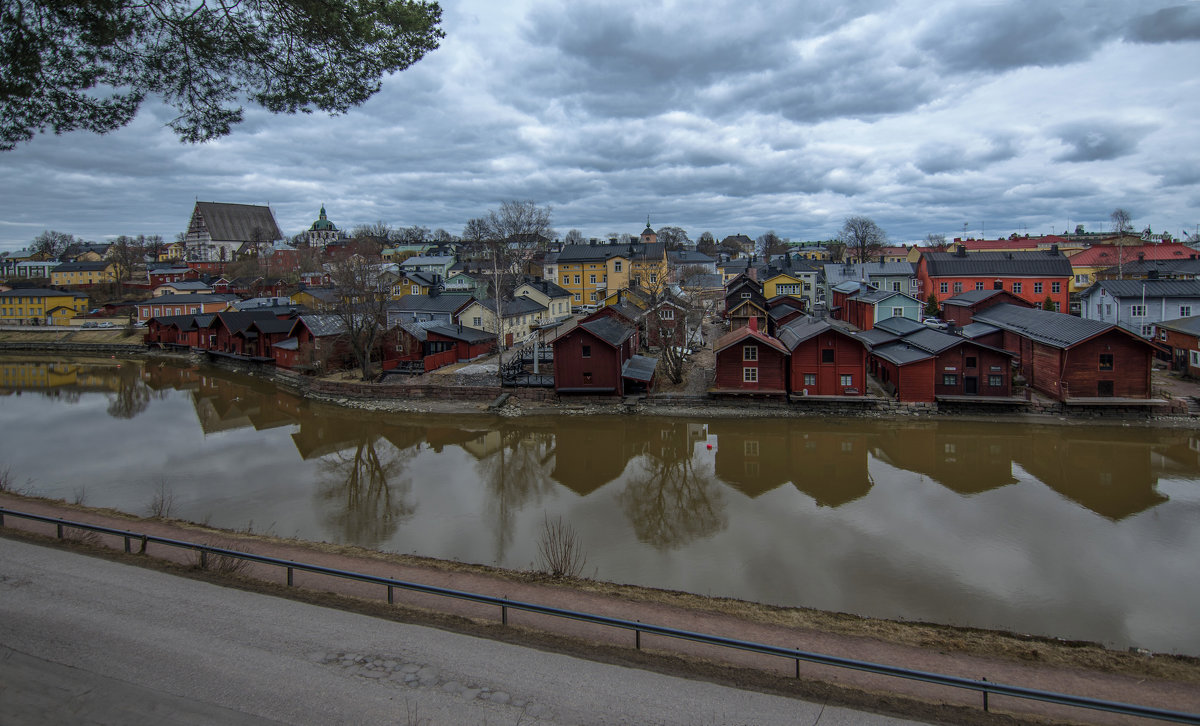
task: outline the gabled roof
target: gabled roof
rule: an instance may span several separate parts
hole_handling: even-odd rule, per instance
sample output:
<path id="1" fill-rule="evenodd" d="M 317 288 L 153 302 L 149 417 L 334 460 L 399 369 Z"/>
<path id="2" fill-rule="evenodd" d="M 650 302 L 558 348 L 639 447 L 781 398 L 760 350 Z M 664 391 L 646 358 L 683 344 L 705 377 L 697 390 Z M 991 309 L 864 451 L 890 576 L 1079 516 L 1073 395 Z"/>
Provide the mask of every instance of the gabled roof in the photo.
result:
<path id="1" fill-rule="evenodd" d="M 232 294 L 222 293 L 198 294 L 190 293 L 186 294 L 163 295 L 155 297 L 136 303 L 137 306 L 161 304 L 220 303 L 229 303 L 239 300 L 238 296 Z"/>
<path id="2" fill-rule="evenodd" d="M 781 328 L 778 334 L 779 340 L 789 351 L 793 351 L 802 343 L 825 332 L 832 332 L 858 339 L 856 335 L 842 326 L 828 319 L 805 316 L 792 321 Z"/>
<path id="3" fill-rule="evenodd" d="M 417 323 L 424 326 L 426 331 L 432 333 L 471 344 L 485 342 L 496 339 L 496 334 L 464 326 L 449 326 L 444 324 L 431 322 L 427 323 Z"/>
<path id="4" fill-rule="evenodd" d="M 1095 294 L 1097 290 L 1102 290 L 1115 298 L 1200 298 L 1200 281 L 1192 280 L 1100 280 L 1081 294 L 1086 297 Z"/>
<path id="5" fill-rule="evenodd" d="M 932 358 L 935 355 L 909 343 L 906 338 L 874 348 L 872 354 L 896 365 L 901 366 Z"/>
<path id="6" fill-rule="evenodd" d="M 272 315 L 272 317 L 262 317 L 254 319 L 249 327 L 253 327 L 261 333 L 268 334 L 288 333 L 294 325 L 295 320 L 289 319 L 280 319 Z"/>
<path id="7" fill-rule="evenodd" d="M 1101 334 L 1114 330 L 1121 330 L 1117 326 L 1099 321 L 1083 319 L 1076 316 L 1033 308 L 1025 308 L 1002 302 L 975 315 L 975 321 L 985 323 L 1020 334 L 1035 341 L 1061 349 L 1073 346 Z"/>
<path id="8" fill-rule="evenodd" d="M 210 290 L 213 288 L 208 284 L 199 280 L 181 280 L 177 281 L 164 283 L 157 288 L 163 288 L 167 287 L 178 290 Z"/>
<path id="9" fill-rule="evenodd" d="M 215 327 L 218 323 L 223 324 L 232 334 L 246 329 L 257 320 L 277 320 L 272 314 L 266 311 L 226 311 L 214 314 L 213 319 L 207 327 Z"/>
<path id="10" fill-rule="evenodd" d="M 968 307 L 998 294 L 1004 293 L 1006 291 L 993 289 L 991 290 L 977 290 L 961 293 L 954 296 L 943 301 L 943 306 L 948 305 Z"/>
<path id="11" fill-rule="evenodd" d="M 706 274 L 694 274 L 686 280 L 682 282 L 682 286 L 688 288 L 694 288 L 704 290 L 716 290 L 723 289 L 723 277 L 719 274 Z"/>
<path id="12" fill-rule="evenodd" d="M 964 255 L 936 252 L 925 253 L 922 258 L 925 262 L 928 274 L 932 277 L 1027 276 L 1056 277 L 1070 277 L 1074 275 L 1070 259 L 1057 252 L 1039 251 L 1017 251 L 1013 252 L 977 252 Z"/>
<path id="13" fill-rule="evenodd" d="M 346 328 L 343 320 L 338 315 L 303 315 L 296 319 L 292 330 L 293 334 L 298 326 L 303 325 L 316 337 L 336 336 L 345 332 Z"/>
<path id="14" fill-rule="evenodd" d="M 668 258 L 677 265 L 711 265 L 717 260 L 697 251 L 684 249 L 668 252 Z"/>
<path id="15" fill-rule="evenodd" d="M 454 314 L 475 300 L 471 294 L 442 293 L 437 295 L 408 294 L 395 301 L 388 303 L 387 308 L 391 311 L 437 313 Z"/>
<path id="16" fill-rule="evenodd" d="M 634 328 L 610 317 L 601 317 L 586 321 L 579 324 L 576 329 L 584 329 L 615 348 L 620 346 L 634 334 Z"/>
<path id="17" fill-rule="evenodd" d="M 254 239 L 256 232 L 261 239 L 267 242 L 284 238 L 269 207 L 253 205 L 209 202 L 196 202 L 195 208 L 202 216 L 210 238 L 215 241 L 249 241 Z"/>
<path id="18" fill-rule="evenodd" d="M 949 349 L 964 342 L 962 337 L 948 334 L 922 325 L 923 330 L 917 330 L 902 337 L 904 342 L 909 343 L 930 353 L 937 354 Z"/>
<path id="19" fill-rule="evenodd" d="M 511 299 L 504 299 L 502 317 L 506 318 L 546 311 L 546 306 L 525 296 L 519 296 Z M 494 297 L 476 301 L 481 306 L 494 313 L 496 312 L 496 305 Z"/>
<path id="20" fill-rule="evenodd" d="M 785 355 L 791 351 L 779 340 L 757 330 L 753 330 L 748 326 L 743 326 L 731 331 L 720 338 L 714 343 L 714 351 L 718 353 L 731 346 L 736 345 L 748 339 L 752 339 L 776 350 Z"/>
<path id="21" fill-rule="evenodd" d="M 872 348 L 880 346 L 899 340 L 901 336 L 894 332 L 878 327 L 874 327 L 868 330 L 855 332 L 855 337 L 862 341 Z"/>
<path id="22" fill-rule="evenodd" d="M 907 299 L 911 302 L 920 305 L 920 301 L 912 296 L 902 292 L 885 290 L 872 290 L 861 290 L 857 293 L 850 296 L 851 299 L 873 305 L 877 305 L 895 297 L 902 297 Z"/>
<path id="23" fill-rule="evenodd" d="M 157 323 L 165 327 L 175 326 L 180 328 L 189 326 L 192 323 L 195 316 L 191 315 L 173 315 L 169 316 L 159 316 L 151 318 L 146 324 Z"/>
<path id="24" fill-rule="evenodd" d="M 551 281 L 543 279 L 526 281 L 516 288 L 529 286 L 537 290 L 551 298 L 570 297 L 572 293 Z"/>
<path id="25" fill-rule="evenodd" d="M 425 265 L 444 266 L 453 265 L 456 259 L 454 256 L 444 255 L 417 255 L 409 258 L 400 263 L 401 269 L 405 268 Z"/>
<path id="26" fill-rule="evenodd" d="M 849 294 L 854 294 L 875 288 L 868 283 L 856 280 L 843 280 L 835 285 L 831 288 L 834 292 Z"/>
<path id="27" fill-rule="evenodd" d="M 833 283 L 845 280 L 868 280 L 874 277 L 910 277 L 914 275 L 915 269 L 914 265 L 906 261 L 899 262 L 839 263 L 826 263 L 821 266 L 827 282 Z"/>
<path id="28" fill-rule="evenodd" d="M 406 278 L 420 286 L 427 287 L 431 287 L 438 284 L 438 276 L 434 273 L 419 271 L 404 270 L 401 274 L 402 277 Z"/>
<path id="29" fill-rule="evenodd" d="M 893 316 L 877 322 L 872 327 L 882 329 L 898 335 L 907 335 L 920 330 L 929 329 L 924 324 L 908 318 L 897 316 Z"/>

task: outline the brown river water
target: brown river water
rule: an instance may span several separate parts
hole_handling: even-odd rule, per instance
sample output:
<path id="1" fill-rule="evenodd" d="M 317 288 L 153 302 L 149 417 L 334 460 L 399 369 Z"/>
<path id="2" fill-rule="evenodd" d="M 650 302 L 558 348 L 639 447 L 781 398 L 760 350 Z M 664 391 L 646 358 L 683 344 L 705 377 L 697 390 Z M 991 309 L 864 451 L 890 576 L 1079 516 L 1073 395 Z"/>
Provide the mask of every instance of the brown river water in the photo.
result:
<path id="1" fill-rule="evenodd" d="M 997 629 L 1200 656 L 1200 431 L 1137 426 L 1039 425 L 926 418 L 905 420 L 592 416 L 502 417 L 367 413 L 310 403 L 253 378 L 214 369 L 156 362 L 6 357 L 0 358 L 0 469 L 28 493 L 143 514 L 160 491 L 172 497 L 172 516 L 222 527 L 519 569 L 538 568 L 537 542 L 545 522 L 561 519 L 575 531 L 587 557 L 583 575 L 608 581 L 885 618 Z"/>

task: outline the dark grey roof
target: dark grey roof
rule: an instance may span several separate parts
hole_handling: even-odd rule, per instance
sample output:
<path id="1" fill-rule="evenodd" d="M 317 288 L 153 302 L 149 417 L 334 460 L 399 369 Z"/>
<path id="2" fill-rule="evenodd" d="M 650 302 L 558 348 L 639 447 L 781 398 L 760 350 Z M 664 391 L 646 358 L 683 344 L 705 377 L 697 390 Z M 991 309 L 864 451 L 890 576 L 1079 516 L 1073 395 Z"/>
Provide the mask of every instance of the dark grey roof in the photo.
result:
<path id="1" fill-rule="evenodd" d="M 274 241 L 284 238 L 269 207 L 253 205 L 207 202 L 196 202 L 196 208 L 200 213 L 211 239 L 215 241 L 250 241 L 254 239 L 256 231 L 263 241 Z"/>
<path id="2" fill-rule="evenodd" d="M 677 265 L 710 265 L 714 263 L 715 259 L 697 251 L 689 250 L 684 249 L 668 252 L 668 258 Z"/>
<path id="3" fill-rule="evenodd" d="M 258 330 L 266 334 L 289 332 L 293 326 L 295 321 L 291 319 L 282 319 L 272 316 L 271 318 L 263 317 L 255 319 L 252 324 Z"/>
<path id="4" fill-rule="evenodd" d="M 990 289 L 992 290 L 975 290 L 962 293 L 956 295 L 943 301 L 943 306 L 947 305 L 960 306 L 970 306 L 1002 292 L 1001 290 Z"/>
<path id="5" fill-rule="evenodd" d="M 1192 316 L 1157 323 L 1158 327 L 1187 334 L 1200 336 L 1200 316 Z"/>
<path id="6" fill-rule="evenodd" d="M 405 270 L 400 274 L 419 285 L 428 287 L 436 285 L 439 279 L 436 273 L 421 271 Z"/>
<path id="7" fill-rule="evenodd" d="M 907 335 L 916 331 L 922 330 L 928 328 L 924 324 L 908 318 L 897 316 L 893 316 L 877 322 L 872 326 L 899 335 Z"/>
<path id="8" fill-rule="evenodd" d="M 959 329 L 958 334 L 969 339 L 974 339 L 997 332 L 1000 328 L 986 323 L 978 322 L 973 322 Z"/>
<path id="9" fill-rule="evenodd" d="M 68 262 L 62 263 L 53 268 L 51 272 L 93 271 L 103 271 L 112 264 L 111 262 L 99 261 L 92 262 L 86 261 L 80 262 Z"/>
<path id="10" fill-rule="evenodd" d="M 645 311 L 630 302 L 623 300 L 619 300 L 618 302 L 607 306 L 617 312 L 630 321 L 636 322 L 642 319 L 645 315 Z"/>
<path id="11" fill-rule="evenodd" d="M 877 327 L 868 330 L 856 332 L 854 336 L 873 348 L 879 346 L 899 340 L 901 336 L 899 334 Z"/>
<path id="12" fill-rule="evenodd" d="M 682 283 L 682 287 L 714 290 L 723 288 L 723 276 L 719 274 L 697 274 L 690 277 Z"/>
<path id="13" fill-rule="evenodd" d="M 657 359 L 639 355 L 634 355 L 624 363 L 621 377 L 642 382 L 650 382 L 653 378 L 657 364 Z"/>
<path id="14" fill-rule="evenodd" d="M 174 325 L 180 327 L 184 327 L 188 326 L 192 323 L 195 316 L 191 315 L 173 315 L 169 316 L 158 316 L 151 318 L 149 322 L 157 322 L 162 325 L 167 326 Z"/>
<path id="15" fill-rule="evenodd" d="M 1095 290 L 1102 289 L 1114 298 L 1140 298 L 1144 296 L 1148 298 L 1200 298 L 1200 281 L 1192 280 L 1102 280 L 1097 282 L 1083 294 L 1087 296 L 1095 294 Z"/>
<path id="16" fill-rule="evenodd" d="M 79 292 L 65 291 L 43 288 L 18 288 L 7 291 L 0 291 L 0 297 L 17 297 L 22 296 L 33 297 L 62 296 L 78 298 L 85 298 L 89 296 Z"/>
<path id="17" fill-rule="evenodd" d="M 255 310 L 257 311 L 229 311 L 217 313 L 208 327 L 212 327 L 219 319 L 233 333 L 247 329 L 251 323 L 261 320 L 277 320 L 270 312 Z"/>
<path id="18" fill-rule="evenodd" d="M 607 260 L 613 257 L 622 257 L 641 260 L 650 259 L 661 259 L 664 255 L 665 243 L 653 243 L 647 244 L 636 241 L 631 243 L 585 244 L 577 244 L 565 245 L 560 252 L 557 260 L 558 264 L 585 261 L 600 261 Z M 632 246 L 633 251 L 631 256 L 630 250 Z"/>
<path id="19" fill-rule="evenodd" d="M 428 338 L 427 332 L 428 330 L 427 325 L 428 321 L 422 322 L 410 322 L 400 323 L 398 327 L 407 332 L 421 342 L 426 342 Z"/>
<path id="20" fill-rule="evenodd" d="M 388 309 L 393 311 L 412 312 L 445 313 L 454 313 L 475 299 L 471 294 L 444 293 L 436 295 L 405 295 L 398 300 L 387 304 Z"/>
<path id="21" fill-rule="evenodd" d="M 605 316 L 581 323 L 578 327 L 585 329 L 597 337 L 615 347 L 619 346 L 631 337 L 636 330 L 610 317 Z"/>
<path id="22" fill-rule="evenodd" d="M 935 330 L 926 326 L 921 326 L 925 328 L 903 336 L 903 341 L 931 353 L 938 354 L 963 342 L 963 338 Z"/>
<path id="23" fill-rule="evenodd" d="M 297 319 L 296 324 L 302 323 L 317 337 L 321 337 L 342 334 L 346 329 L 343 321 L 339 316 L 333 315 L 304 315 Z"/>
<path id="24" fill-rule="evenodd" d="M 450 326 L 442 324 L 427 323 L 425 329 L 430 332 L 471 344 L 497 339 L 495 334 L 465 326 Z"/>
<path id="25" fill-rule="evenodd" d="M 1101 321 L 1083 319 L 1072 315 L 1003 303 L 991 307 L 975 315 L 975 321 L 990 324 L 1002 329 L 1011 331 L 1056 348 L 1066 348 L 1118 327 Z"/>
<path id="26" fill-rule="evenodd" d="M 298 350 L 298 339 L 293 337 L 274 344 L 272 347 L 287 350 Z"/>
<path id="27" fill-rule="evenodd" d="M 871 290 L 861 290 L 856 294 L 852 295 L 853 299 L 873 304 L 877 304 L 894 297 L 898 296 L 906 298 L 912 302 L 921 303 L 915 298 L 899 291 L 877 290 L 873 289 Z"/>
<path id="28" fill-rule="evenodd" d="M 908 344 L 906 340 L 901 340 L 872 349 L 872 354 L 900 366 L 932 358 L 933 354 L 915 346 Z"/>
<path id="29" fill-rule="evenodd" d="M 546 306 L 525 296 L 504 300 L 502 317 L 507 318 L 545 311 L 548 310 Z M 496 307 L 494 298 L 488 298 L 478 301 L 480 305 L 495 313 Z"/>
<path id="30" fill-rule="evenodd" d="M 794 351 L 798 345 L 824 332 L 831 331 L 855 337 L 855 335 L 841 326 L 827 319 L 804 316 L 788 323 L 779 330 L 777 337 L 790 351 Z"/>
<path id="31" fill-rule="evenodd" d="M 572 293 L 551 281 L 543 279 L 526 281 L 520 286 L 528 285 L 541 292 L 551 298 L 570 297 Z"/>
<path id="32" fill-rule="evenodd" d="M 916 272 L 913 264 L 906 261 L 901 262 L 843 263 L 822 263 L 821 268 L 826 280 L 832 283 L 848 280 L 861 280 L 873 277 L 898 277 L 911 276 Z"/>
<path id="33" fill-rule="evenodd" d="M 1028 252 L 1017 251 L 1013 252 L 973 252 L 964 256 L 947 252 L 928 252 L 923 255 L 929 275 L 933 277 L 1021 276 L 1068 277 L 1073 276 L 1073 270 L 1068 258 L 1057 252 L 1032 251 Z"/>
<path id="34" fill-rule="evenodd" d="M 1119 272 L 1128 276 L 1143 277 L 1153 272 L 1166 276 L 1188 274 L 1200 274 L 1200 259 L 1192 258 L 1182 259 L 1137 260 L 1114 266 L 1101 270 L 1099 274 L 1110 274 Z"/>

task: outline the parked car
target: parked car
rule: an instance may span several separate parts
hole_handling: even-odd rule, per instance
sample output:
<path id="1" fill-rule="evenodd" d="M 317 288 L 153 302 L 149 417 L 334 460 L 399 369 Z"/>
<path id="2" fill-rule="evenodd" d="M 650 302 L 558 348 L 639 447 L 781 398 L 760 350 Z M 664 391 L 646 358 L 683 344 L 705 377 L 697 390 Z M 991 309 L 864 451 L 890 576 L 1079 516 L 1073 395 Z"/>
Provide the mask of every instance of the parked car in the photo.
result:
<path id="1" fill-rule="evenodd" d="M 88 321 L 83 323 L 82 328 L 95 328 L 99 325 L 94 321 Z"/>
<path id="2" fill-rule="evenodd" d="M 946 330 L 950 327 L 948 323 L 936 317 L 928 317 L 922 322 L 927 326 L 937 330 Z"/>
<path id="3" fill-rule="evenodd" d="M 110 322 L 103 322 L 98 325 L 99 328 L 112 328 L 116 327 L 114 323 Z"/>

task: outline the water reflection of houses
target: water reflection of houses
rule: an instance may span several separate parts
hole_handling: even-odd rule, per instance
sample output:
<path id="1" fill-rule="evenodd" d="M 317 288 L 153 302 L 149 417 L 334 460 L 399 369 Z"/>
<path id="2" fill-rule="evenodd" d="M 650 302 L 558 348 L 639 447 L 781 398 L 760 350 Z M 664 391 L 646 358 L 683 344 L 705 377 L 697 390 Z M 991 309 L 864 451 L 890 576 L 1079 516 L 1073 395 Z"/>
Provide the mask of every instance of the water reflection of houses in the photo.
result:
<path id="1" fill-rule="evenodd" d="M 648 432 L 644 421 L 602 419 L 593 426 L 570 425 L 555 431 L 552 453 L 553 462 L 549 477 L 584 497 L 620 477 L 630 459 L 646 450 Z"/>
<path id="2" fill-rule="evenodd" d="M 864 496 L 872 486 L 868 466 L 868 436 L 860 430 L 841 430 L 809 421 L 781 419 L 777 420 L 756 420 L 751 426 L 742 421 L 721 421 L 710 424 L 709 431 L 717 436 L 716 473 L 719 478 L 751 497 L 757 497 L 788 482 L 822 506 L 836 507 Z"/>
<path id="3" fill-rule="evenodd" d="M 878 459 L 895 467 L 924 475 L 951 490 L 964 495 L 977 494 L 1018 482 L 1012 472 L 1012 462 L 1026 436 L 998 436 L 992 427 L 986 433 L 968 422 L 955 422 L 951 425 L 939 423 L 899 425 L 881 429 L 872 451 Z"/>
<path id="4" fill-rule="evenodd" d="M 1154 450 L 1151 460 L 1154 471 L 1162 478 L 1178 478 L 1195 479 L 1200 478 L 1200 432 L 1193 430 L 1178 430 L 1168 433 L 1164 432 Z"/>
<path id="5" fill-rule="evenodd" d="M 80 392 L 112 392 L 121 388 L 120 374 L 122 364 L 115 362 L 111 364 L 58 361 L 7 360 L 0 360 L 0 390 L 11 392 L 26 390 L 45 391 L 68 388 Z"/>
<path id="6" fill-rule="evenodd" d="M 1091 433 L 1075 432 L 1070 439 L 1054 436 L 1029 435 L 1015 459 L 1027 472 L 1064 497 L 1106 518 L 1116 521 L 1146 510 L 1166 501 L 1167 497 L 1156 491 L 1157 478 L 1152 465 L 1152 446 L 1133 434 L 1114 429 L 1111 433 L 1103 429 Z"/>

